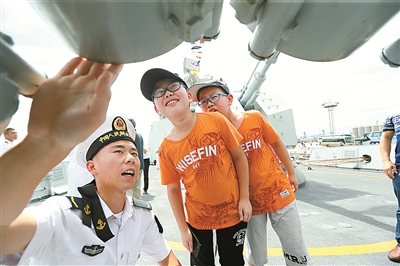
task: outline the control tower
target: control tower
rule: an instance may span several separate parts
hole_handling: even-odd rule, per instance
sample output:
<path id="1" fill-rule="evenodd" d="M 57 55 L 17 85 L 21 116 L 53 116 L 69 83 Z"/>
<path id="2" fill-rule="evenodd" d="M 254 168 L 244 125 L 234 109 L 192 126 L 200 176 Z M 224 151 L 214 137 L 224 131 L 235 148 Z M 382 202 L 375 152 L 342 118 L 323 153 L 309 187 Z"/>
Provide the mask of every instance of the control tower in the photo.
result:
<path id="1" fill-rule="evenodd" d="M 340 103 L 338 102 L 333 102 L 329 99 L 328 98 L 327 102 L 322 103 L 322 105 L 323 107 L 328 109 L 329 121 L 330 134 L 334 134 L 335 132 L 334 113 L 333 115 L 334 108 Z"/>

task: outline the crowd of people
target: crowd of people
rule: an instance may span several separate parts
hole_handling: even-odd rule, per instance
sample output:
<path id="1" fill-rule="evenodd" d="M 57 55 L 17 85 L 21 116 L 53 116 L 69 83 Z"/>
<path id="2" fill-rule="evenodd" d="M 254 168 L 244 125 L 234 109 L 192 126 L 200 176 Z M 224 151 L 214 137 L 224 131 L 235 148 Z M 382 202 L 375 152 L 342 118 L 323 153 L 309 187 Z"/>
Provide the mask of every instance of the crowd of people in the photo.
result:
<path id="1" fill-rule="evenodd" d="M 94 264 L 98 265 L 113 264 L 134 265 L 139 258 L 162 265 L 182 265 L 164 237 L 162 223 L 142 196 L 148 194 L 150 157 L 148 145 L 144 144 L 134 119 L 118 115 L 106 115 L 111 95 L 111 87 L 122 69 L 122 65 L 107 65 L 88 61 L 78 57 L 67 63 L 56 76 L 44 82 L 33 99 L 26 138 L 17 145 L 12 145 L 18 134 L 11 128 L 3 129 L 5 141 L 0 160 L 1 173 L 0 236 L 0 264 L 21 264 L 27 260 L 36 265 Z M 190 265 L 204 266 L 213 265 L 218 252 L 220 265 L 263 265 L 268 263 L 266 225 L 269 220 L 280 240 L 286 265 L 309 265 L 314 264 L 304 240 L 295 194 L 298 188 L 298 181 L 288 152 L 280 137 L 264 116 L 258 111 L 234 112 L 231 108 L 233 97 L 227 84 L 220 80 L 188 86 L 182 78 L 164 69 L 154 68 L 143 74 L 140 85 L 143 96 L 154 104 L 155 111 L 170 120 L 173 126 L 162 140 L 157 152 L 161 183 L 165 185 L 170 205 L 180 233 L 183 246 L 190 252 Z M 68 155 L 70 159 L 68 195 L 51 197 L 38 206 L 26 208 L 34 189 L 46 173 Z M 393 180 L 395 195 L 399 194 L 398 169 L 400 165 L 400 149 L 396 147 L 395 164 L 390 159 L 391 137 L 400 134 L 399 114 L 387 119 L 381 141 L 381 152 L 386 175 Z M 388 254 L 390 260 L 400 263 L 400 199 L 397 217 L 396 238 L 399 244 Z M 191 112 L 190 102 L 197 102 L 203 112 Z M 23 173 L 31 173 L 28 180 Z M 25 167 L 19 167 L 22 159 Z M 282 170 L 280 161 L 287 171 Z M 143 191 L 141 183 L 143 171 Z M 182 196 L 182 185 L 185 192 Z"/>

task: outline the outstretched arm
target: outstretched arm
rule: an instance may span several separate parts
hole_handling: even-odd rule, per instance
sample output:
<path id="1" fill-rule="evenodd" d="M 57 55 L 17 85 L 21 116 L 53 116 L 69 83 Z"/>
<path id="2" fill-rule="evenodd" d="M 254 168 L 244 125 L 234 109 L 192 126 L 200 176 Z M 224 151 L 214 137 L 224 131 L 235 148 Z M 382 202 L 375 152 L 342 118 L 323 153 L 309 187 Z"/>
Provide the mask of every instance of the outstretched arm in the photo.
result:
<path id="1" fill-rule="evenodd" d="M 111 95 L 110 88 L 122 69 L 122 65 L 113 65 L 109 66 L 84 60 L 78 57 L 67 63 L 56 76 L 44 82 L 39 89 L 33 99 L 28 126 L 28 135 L 21 143 L 4 154 L 0 159 L 0 214 L 0 240 L 0 251 L 4 254 L 18 252 L 30 242 L 37 224 L 25 215 L 20 215 L 22 211 L 27 205 L 34 190 L 42 178 L 56 165 L 66 157 L 72 148 L 92 133 L 104 121 Z M 17 232 L 19 228 L 23 228 L 26 237 L 9 237 L 11 231 Z"/>

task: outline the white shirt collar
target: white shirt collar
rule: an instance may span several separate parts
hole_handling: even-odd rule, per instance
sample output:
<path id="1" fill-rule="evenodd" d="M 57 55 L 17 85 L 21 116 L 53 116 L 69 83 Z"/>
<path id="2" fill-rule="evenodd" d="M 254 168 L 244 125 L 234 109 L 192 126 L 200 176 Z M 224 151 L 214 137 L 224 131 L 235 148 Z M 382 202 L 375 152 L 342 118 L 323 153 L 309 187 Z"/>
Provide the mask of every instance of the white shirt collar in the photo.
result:
<path id="1" fill-rule="evenodd" d="M 127 196 L 126 198 L 124 207 L 123 212 L 123 220 L 125 220 L 130 217 L 131 217 L 134 211 L 133 210 L 133 202 L 130 200 L 131 198 Z M 99 197 L 100 202 L 103 209 L 104 214 L 106 218 L 107 219 L 113 216 L 114 214 L 107 205 L 97 192 L 96 192 Z M 124 218 L 125 217 L 127 218 Z"/>

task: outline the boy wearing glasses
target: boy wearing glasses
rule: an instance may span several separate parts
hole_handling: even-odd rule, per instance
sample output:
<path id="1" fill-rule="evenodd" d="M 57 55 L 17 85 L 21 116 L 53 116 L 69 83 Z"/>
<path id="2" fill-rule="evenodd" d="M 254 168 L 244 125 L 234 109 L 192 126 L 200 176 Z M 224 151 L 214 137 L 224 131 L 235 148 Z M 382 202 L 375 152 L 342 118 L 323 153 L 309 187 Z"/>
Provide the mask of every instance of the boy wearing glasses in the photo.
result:
<path id="1" fill-rule="evenodd" d="M 243 252 L 244 239 L 247 223 L 251 215 L 251 207 L 248 196 L 248 167 L 246 158 L 240 143 L 242 138 L 235 128 L 222 115 L 215 113 L 192 113 L 189 105 L 192 99 L 192 94 L 188 92 L 186 83 L 176 75 L 163 69 L 151 69 L 144 74 L 141 81 L 141 90 L 145 98 L 154 103 L 156 112 L 168 118 L 174 126 L 166 135 L 160 145 L 158 153 L 160 167 L 161 181 L 163 185 L 167 185 L 168 198 L 180 231 L 183 244 L 191 254 L 191 265 L 203 266 L 214 265 L 217 244 L 221 265 L 244 265 Z M 186 218 L 182 199 L 181 180 L 186 189 L 185 196 Z"/>
<path id="2" fill-rule="evenodd" d="M 193 100 L 197 101 L 203 112 L 218 112 L 224 115 L 237 129 L 242 136 L 241 145 L 247 157 L 249 168 L 249 186 L 250 200 L 252 205 L 253 215 L 248 224 L 245 243 L 246 251 L 246 259 L 249 265 L 263 265 L 268 263 L 267 250 L 267 235 L 266 230 L 268 216 L 271 221 L 271 225 L 279 237 L 287 265 L 311 264 L 311 260 L 303 239 L 300 219 L 297 208 L 294 193 L 298 188 L 298 183 L 291 160 L 284 144 L 277 133 L 262 114 L 257 111 L 249 111 L 242 113 L 234 113 L 230 107 L 233 101 L 233 96 L 226 84 L 219 81 L 210 81 L 212 82 L 193 85 L 189 90 L 193 96 Z M 283 171 L 277 158 L 279 158 L 287 170 L 288 176 Z"/>

